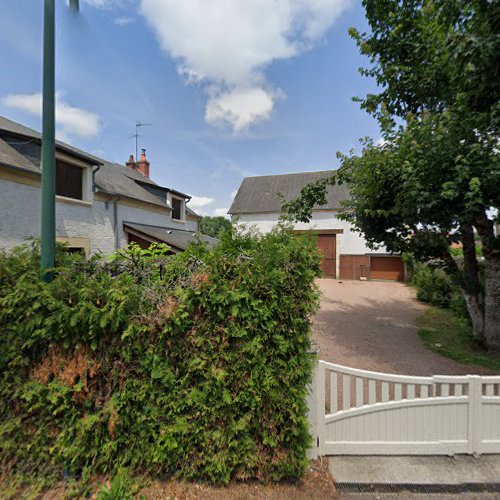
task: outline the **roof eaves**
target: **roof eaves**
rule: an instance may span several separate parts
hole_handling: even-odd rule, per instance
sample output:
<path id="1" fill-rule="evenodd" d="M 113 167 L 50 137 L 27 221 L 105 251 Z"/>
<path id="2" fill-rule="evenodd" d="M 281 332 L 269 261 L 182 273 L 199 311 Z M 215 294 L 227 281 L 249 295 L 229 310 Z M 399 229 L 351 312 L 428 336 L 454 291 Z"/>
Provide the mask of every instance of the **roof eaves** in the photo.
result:
<path id="1" fill-rule="evenodd" d="M 41 144 L 42 134 L 35 130 L 8 119 L 4 117 L 0 117 L 0 130 L 12 135 L 23 138 L 33 139 Z M 86 161 L 94 165 L 103 165 L 102 161 L 93 155 L 87 153 L 80 149 L 57 140 L 55 141 L 56 149 Z M 5 125 L 1 125 L 3 121 Z"/>
<path id="2" fill-rule="evenodd" d="M 4 162 L 0 161 L 0 166 L 13 170 L 25 173 L 33 174 L 37 176 L 41 176 L 41 171 L 27 168 L 21 167 Z"/>
<path id="3" fill-rule="evenodd" d="M 117 192 L 113 192 L 102 188 L 96 185 L 95 184 L 96 189 L 93 192 L 106 194 L 112 196 L 113 196 L 119 199 L 128 199 L 141 202 L 146 204 L 155 206 L 165 208 L 169 210 L 172 210 L 170 206 L 164 203 L 159 202 L 157 203 L 153 203 L 147 200 Z"/>

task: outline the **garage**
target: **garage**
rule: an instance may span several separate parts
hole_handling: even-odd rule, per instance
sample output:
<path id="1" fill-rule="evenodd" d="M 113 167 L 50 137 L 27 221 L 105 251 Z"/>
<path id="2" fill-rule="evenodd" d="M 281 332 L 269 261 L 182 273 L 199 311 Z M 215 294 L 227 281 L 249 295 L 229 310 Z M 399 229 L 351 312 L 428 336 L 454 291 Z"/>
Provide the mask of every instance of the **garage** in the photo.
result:
<path id="1" fill-rule="evenodd" d="M 344 280 L 358 280 L 362 278 L 368 279 L 370 267 L 369 264 L 369 256 L 365 255 L 341 255 L 339 265 L 339 279 Z"/>
<path id="2" fill-rule="evenodd" d="M 373 255 L 365 254 L 363 255 L 340 255 L 339 268 L 339 279 L 344 280 L 355 280 L 366 279 L 379 280 L 404 281 L 404 264 L 400 256 L 380 255 Z"/>
<path id="3" fill-rule="evenodd" d="M 404 264 L 400 256 L 370 256 L 370 279 L 400 281 L 404 280 Z"/>

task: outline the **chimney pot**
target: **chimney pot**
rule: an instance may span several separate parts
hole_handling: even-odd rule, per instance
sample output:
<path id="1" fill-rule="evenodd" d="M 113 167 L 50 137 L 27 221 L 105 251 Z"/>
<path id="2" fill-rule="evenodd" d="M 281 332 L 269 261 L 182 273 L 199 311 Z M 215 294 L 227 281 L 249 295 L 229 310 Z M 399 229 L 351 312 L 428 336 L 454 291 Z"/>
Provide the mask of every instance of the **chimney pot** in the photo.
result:
<path id="1" fill-rule="evenodd" d="M 137 168 L 137 164 L 135 160 L 133 155 L 132 154 L 129 156 L 129 160 L 125 163 L 125 165 L 133 170 L 136 170 Z"/>
<path id="2" fill-rule="evenodd" d="M 148 160 L 147 162 L 146 155 L 146 150 L 142 148 L 141 153 L 141 158 L 137 163 L 137 169 L 140 173 L 149 178 L 150 172 L 150 168 L 149 170 L 150 164 Z"/>

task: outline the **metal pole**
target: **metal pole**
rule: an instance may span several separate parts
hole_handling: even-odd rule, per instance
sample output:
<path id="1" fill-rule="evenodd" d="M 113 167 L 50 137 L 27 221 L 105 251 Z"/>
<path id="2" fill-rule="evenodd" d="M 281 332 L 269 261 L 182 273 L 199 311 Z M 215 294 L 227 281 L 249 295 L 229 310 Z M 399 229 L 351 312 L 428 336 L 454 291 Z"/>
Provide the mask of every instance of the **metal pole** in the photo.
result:
<path id="1" fill-rule="evenodd" d="M 54 267 L 55 263 L 55 0 L 44 0 L 44 7 L 43 86 L 43 112 L 41 161 L 42 165 L 41 210 L 41 262 L 42 278 L 46 283 L 52 280 L 52 275 L 46 271 Z"/>

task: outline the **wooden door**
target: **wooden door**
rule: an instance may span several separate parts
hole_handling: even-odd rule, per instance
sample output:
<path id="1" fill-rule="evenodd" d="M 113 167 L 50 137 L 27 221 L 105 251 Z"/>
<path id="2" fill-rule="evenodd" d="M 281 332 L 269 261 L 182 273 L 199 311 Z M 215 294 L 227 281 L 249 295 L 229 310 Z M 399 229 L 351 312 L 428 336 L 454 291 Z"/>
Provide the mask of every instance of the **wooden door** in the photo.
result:
<path id="1" fill-rule="evenodd" d="M 336 234 L 330 235 L 318 235 L 318 246 L 323 256 L 321 262 L 321 268 L 323 272 L 323 276 L 329 278 L 336 278 Z"/>
<path id="2" fill-rule="evenodd" d="M 368 278 L 369 272 L 369 257 L 364 255 L 340 255 L 339 279 L 344 280 L 359 280 L 361 277 Z"/>
<path id="3" fill-rule="evenodd" d="M 370 279 L 388 280 L 401 281 L 404 279 L 404 265 L 400 256 L 372 256 L 370 264 Z"/>

